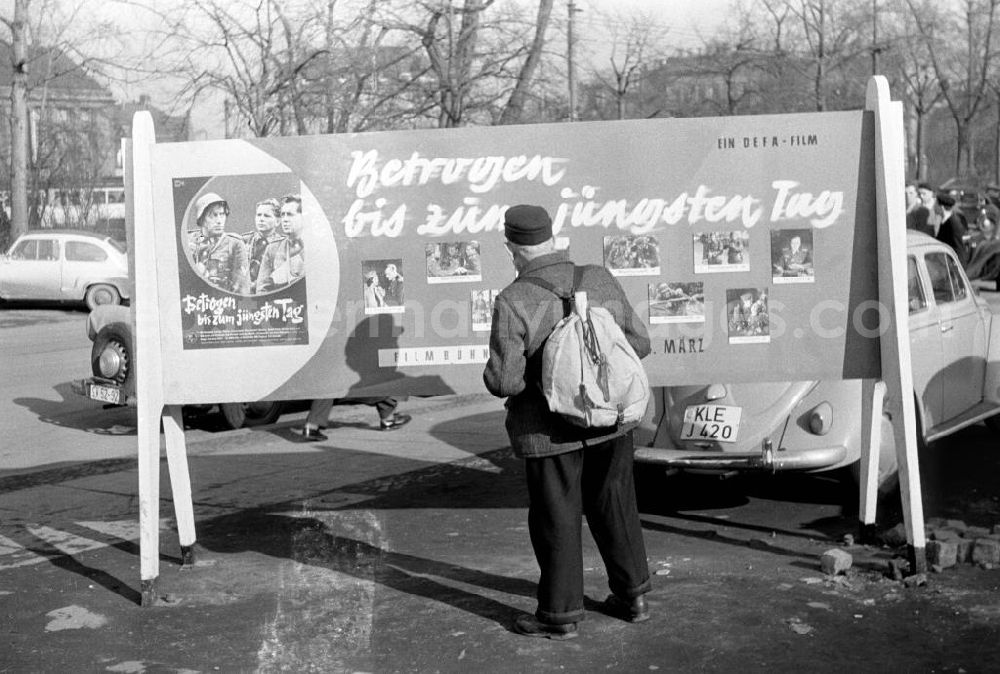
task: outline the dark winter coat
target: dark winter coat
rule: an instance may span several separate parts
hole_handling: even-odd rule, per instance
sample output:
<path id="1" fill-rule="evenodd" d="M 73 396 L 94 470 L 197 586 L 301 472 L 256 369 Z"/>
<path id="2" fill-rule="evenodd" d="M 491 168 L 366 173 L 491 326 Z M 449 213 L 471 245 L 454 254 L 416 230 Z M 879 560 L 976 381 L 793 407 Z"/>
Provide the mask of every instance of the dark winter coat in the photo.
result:
<path id="1" fill-rule="evenodd" d="M 548 456 L 577 450 L 588 445 L 602 442 L 632 430 L 635 425 L 608 429 L 582 429 L 571 424 L 549 411 L 541 389 L 542 346 L 555 325 L 563 316 L 563 303 L 550 292 L 523 279 L 536 276 L 568 291 L 573 285 L 574 266 L 564 252 L 556 252 L 531 260 L 518 278 L 498 295 L 494 306 L 489 358 L 483 376 L 487 388 L 493 395 L 506 398 L 506 428 L 515 452 L 520 457 Z M 635 313 L 618 282 L 603 266 L 587 265 L 579 290 L 586 290 L 590 305 L 604 307 L 612 314 L 639 357 L 643 358 L 650 353 L 650 342 L 645 326 Z"/>

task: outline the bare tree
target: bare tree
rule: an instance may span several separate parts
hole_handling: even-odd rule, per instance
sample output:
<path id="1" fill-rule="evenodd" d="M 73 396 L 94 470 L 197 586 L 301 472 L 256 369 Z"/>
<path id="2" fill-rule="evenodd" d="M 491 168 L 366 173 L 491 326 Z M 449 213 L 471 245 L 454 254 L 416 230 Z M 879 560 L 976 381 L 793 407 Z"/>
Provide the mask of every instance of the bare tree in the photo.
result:
<path id="1" fill-rule="evenodd" d="M 889 70 L 898 78 L 902 94 L 912 115 L 912 136 L 908 151 L 912 158 L 913 176 L 919 180 L 926 180 L 928 175 L 926 126 L 929 115 L 942 101 L 942 92 L 934 72 L 930 65 L 930 58 L 925 42 L 921 38 L 905 5 L 901 3 L 895 9 L 895 14 L 901 18 L 891 26 L 892 33 L 888 36 L 894 67 Z"/>
<path id="2" fill-rule="evenodd" d="M 27 194 L 28 111 L 27 102 L 27 40 L 26 31 L 27 9 L 27 0 L 16 0 L 13 21 L 8 24 L 12 35 L 12 69 L 11 104 L 12 108 L 11 125 L 11 202 L 12 216 L 10 238 L 14 238 L 26 232 L 28 227 Z"/>
<path id="3" fill-rule="evenodd" d="M 955 170 L 958 174 L 970 175 L 974 173 L 974 160 L 972 150 L 972 124 L 987 98 L 992 63 L 997 54 L 994 33 L 996 29 L 998 0 L 963 0 L 961 12 L 924 0 L 906 0 L 907 4 L 937 80 L 940 84 L 941 94 L 954 120 L 957 138 Z"/>
<path id="4" fill-rule="evenodd" d="M 616 119 L 625 119 L 627 115 L 627 103 L 649 65 L 663 57 L 666 31 L 657 27 L 653 17 L 646 13 L 618 14 L 609 17 L 607 40 L 610 50 L 607 60 L 607 69 L 596 69 L 592 75 L 605 91 L 609 92 L 614 102 Z"/>
<path id="5" fill-rule="evenodd" d="M 549 24 L 554 0 L 539 0 L 534 37 L 507 103 L 502 112 L 500 119 L 500 124 L 510 124 L 522 121 L 529 88 L 540 63 L 546 42 L 545 34 Z"/>
<path id="6" fill-rule="evenodd" d="M 85 215 L 93 187 L 112 172 L 117 139 L 111 133 L 111 117 L 114 111 L 114 102 L 109 92 L 93 78 L 102 75 L 109 58 L 114 56 L 117 43 L 113 36 L 119 32 L 82 0 L 37 0 L 29 4 L 26 0 L 17 0 L 13 19 L 1 16 L 3 25 L 10 31 L 11 65 L 13 69 L 10 170 L 14 233 L 21 232 L 38 224 L 46 199 L 38 193 L 49 188 L 58 188 L 75 195 Z"/>
<path id="7" fill-rule="evenodd" d="M 797 20 L 804 50 L 813 62 L 812 75 L 814 109 L 818 111 L 826 110 L 828 106 L 828 93 L 831 76 L 835 71 L 842 71 L 849 64 L 861 56 L 870 54 L 871 47 L 866 28 L 870 23 L 870 6 L 866 1 L 859 4 L 858 0 L 841 0 L 835 4 L 832 0 L 786 0 L 790 12 Z"/>

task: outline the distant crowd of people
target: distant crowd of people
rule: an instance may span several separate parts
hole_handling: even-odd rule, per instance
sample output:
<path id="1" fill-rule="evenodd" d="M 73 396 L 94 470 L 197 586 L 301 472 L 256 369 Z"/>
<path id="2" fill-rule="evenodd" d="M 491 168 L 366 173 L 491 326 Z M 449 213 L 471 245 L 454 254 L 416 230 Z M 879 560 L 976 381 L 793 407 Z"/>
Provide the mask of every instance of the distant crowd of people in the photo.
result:
<path id="1" fill-rule="evenodd" d="M 959 200 L 962 195 L 958 190 L 935 189 L 927 183 L 909 183 L 906 187 L 906 218 L 907 228 L 926 233 L 953 248 L 960 262 L 968 271 L 974 260 L 982 258 L 987 253 L 993 255 L 998 246 L 990 246 L 998 241 L 998 221 L 1000 217 L 1000 187 L 992 186 L 979 198 L 974 221 L 970 223 L 970 215 L 960 207 Z"/>

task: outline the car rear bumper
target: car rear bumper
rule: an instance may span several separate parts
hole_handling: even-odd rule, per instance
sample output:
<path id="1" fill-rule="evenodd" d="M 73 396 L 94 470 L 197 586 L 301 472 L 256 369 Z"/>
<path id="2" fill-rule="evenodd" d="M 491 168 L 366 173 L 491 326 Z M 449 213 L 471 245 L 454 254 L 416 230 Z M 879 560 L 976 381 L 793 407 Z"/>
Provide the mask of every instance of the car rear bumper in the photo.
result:
<path id="1" fill-rule="evenodd" d="M 830 468 L 844 461 L 847 456 L 847 447 L 840 445 L 799 451 L 785 450 L 774 450 L 769 447 L 762 447 L 761 452 L 749 453 L 740 453 L 704 450 L 687 450 L 652 447 L 635 447 L 635 462 L 661 466 L 673 469 L 763 472 L 806 471 Z"/>

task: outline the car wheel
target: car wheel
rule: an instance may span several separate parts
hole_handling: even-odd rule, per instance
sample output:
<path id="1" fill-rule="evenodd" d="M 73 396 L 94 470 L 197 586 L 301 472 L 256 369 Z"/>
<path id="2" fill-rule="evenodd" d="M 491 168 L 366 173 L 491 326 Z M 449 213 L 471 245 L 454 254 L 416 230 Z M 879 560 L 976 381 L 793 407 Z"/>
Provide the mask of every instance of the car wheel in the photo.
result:
<path id="1" fill-rule="evenodd" d="M 89 310 L 93 311 L 97 306 L 111 304 L 120 304 L 121 300 L 120 294 L 115 287 L 107 284 L 96 284 L 89 287 L 85 296 L 85 301 Z"/>
<path id="2" fill-rule="evenodd" d="M 120 323 L 111 323 L 101 328 L 95 337 L 92 347 L 91 356 L 92 373 L 96 376 L 111 380 L 122 386 L 128 396 L 135 396 L 135 383 L 133 350 L 131 332 L 128 327 Z"/>
<path id="3" fill-rule="evenodd" d="M 263 401 L 250 403 L 220 403 L 220 409 L 225 420 L 229 427 L 235 429 L 245 426 L 250 427 L 274 423 L 282 413 L 281 402 Z"/>

